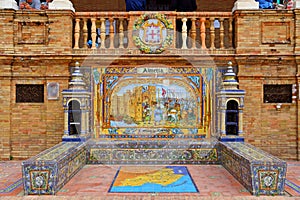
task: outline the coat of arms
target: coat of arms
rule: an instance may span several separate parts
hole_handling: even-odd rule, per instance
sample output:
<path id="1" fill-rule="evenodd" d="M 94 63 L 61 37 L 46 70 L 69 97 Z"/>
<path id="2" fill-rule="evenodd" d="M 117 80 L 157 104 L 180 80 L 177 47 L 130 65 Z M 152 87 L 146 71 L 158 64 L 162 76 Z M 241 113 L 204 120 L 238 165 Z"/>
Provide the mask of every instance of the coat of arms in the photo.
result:
<path id="1" fill-rule="evenodd" d="M 135 44 L 142 52 L 147 53 L 160 53 L 164 51 L 168 46 L 172 44 L 173 38 L 173 26 L 171 22 L 167 20 L 166 16 L 161 14 L 145 14 L 140 17 L 135 21 L 133 35 L 134 42 Z"/>

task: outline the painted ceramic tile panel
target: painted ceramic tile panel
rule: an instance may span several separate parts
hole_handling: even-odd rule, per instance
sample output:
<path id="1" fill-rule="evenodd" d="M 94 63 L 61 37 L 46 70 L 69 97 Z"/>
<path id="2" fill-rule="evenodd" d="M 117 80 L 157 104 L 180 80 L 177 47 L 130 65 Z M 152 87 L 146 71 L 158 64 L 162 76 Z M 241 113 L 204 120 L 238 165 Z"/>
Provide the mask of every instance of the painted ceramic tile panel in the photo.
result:
<path id="1" fill-rule="evenodd" d="M 109 191 L 110 192 L 145 192 L 158 193 L 162 192 L 189 193 L 197 193 L 198 190 L 193 181 L 189 173 L 187 168 L 183 166 L 179 166 L 153 167 L 148 167 L 141 166 L 137 167 L 123 167 L 119 170 Z"/>
<path id="2" fill-rule="evenodd" d="M 96 108 L 98 112 L 97 118 L 102 129 L 100 135 L 121 136 L 148 137 L 159 136 L 163 138 L 168 138 L 172 135 L 192 135 L 203 138 L 210 134 L 212 123 L 213 103 L 212 94 L 214 90 L 214 70 L 211 68 L 198 69 L 189 67 L 172 68 L 164 67 L 142 67 L 138 68 L 108 68 L 104 71 L 100 70 L 94 71 L 94 76 L 98 78 L 97 93 Z"/>

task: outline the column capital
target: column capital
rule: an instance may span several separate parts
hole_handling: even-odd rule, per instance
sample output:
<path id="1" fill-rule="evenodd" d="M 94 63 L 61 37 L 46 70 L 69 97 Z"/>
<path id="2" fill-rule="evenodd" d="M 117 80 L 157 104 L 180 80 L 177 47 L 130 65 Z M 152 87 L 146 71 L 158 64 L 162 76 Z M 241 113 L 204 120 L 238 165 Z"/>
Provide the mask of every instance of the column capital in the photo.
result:
<path id="1" fill-rule="evenodd" d="M 75 12 L 75 10 L 71 1 L 69 0 L 54 0 L 50 3 L 49 4 L 49 9 L 60 10 L 73 10 L 71 11 Z"/>
<path id="2" fill-rule="evenodd" d="M 11 9 L 18 10 L 19 8 L 16 1 L 14 0 L 4 0 L 0 1 L 0 9 Z"/>
<path id="3" fill-rule="evenodd" d="M 255 9 L 259 9 L 259 2 L 257 2 L 254 0 L 238 0 L 234 3 L 234 7 L 232 8 L 232 12 L 234 12 L 236 10 L 244 10 Z"/>
<path id="4" fill-rule="evenodd" d="M 299 9 L 300 7 L 300 0 L 294 0 L 294 7 L 295 9 Z"/>

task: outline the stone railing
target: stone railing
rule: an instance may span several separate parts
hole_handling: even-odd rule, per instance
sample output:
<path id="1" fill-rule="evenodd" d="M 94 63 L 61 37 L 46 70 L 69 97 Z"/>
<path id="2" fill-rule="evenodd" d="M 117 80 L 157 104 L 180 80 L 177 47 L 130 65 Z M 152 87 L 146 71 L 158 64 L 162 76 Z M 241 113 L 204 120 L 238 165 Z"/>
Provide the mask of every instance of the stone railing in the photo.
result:
<path id="1" fill-rule="evenodd" d="M 232 13 L 228 12 L 155 12 L 156 13 L 165 15 L 167 20 L 173 24 L 172 29 L 173 31 L 172 44 L 167 48 L 180 50 L 181 49 L 206 50 L 215 52 L 222 51 L 229 51 L 233 50 L 233 20 Z M 73 48 L 77 53 L 81 52 L 77 50 L 96 49 L 120 49 L 132 49 L 136 48 L 133 40 L 132 33 L 134 32 L 133 28 L 136 23 L 136 20 L 141 19 L 142 15 L 154 13 L 154 12 L 76 12 L 74 22 L 74 43 Z M 182 25 L 180 33 L 176 24 L 180 24 L 177 21 L 181 21 L 180 25 Z"/>

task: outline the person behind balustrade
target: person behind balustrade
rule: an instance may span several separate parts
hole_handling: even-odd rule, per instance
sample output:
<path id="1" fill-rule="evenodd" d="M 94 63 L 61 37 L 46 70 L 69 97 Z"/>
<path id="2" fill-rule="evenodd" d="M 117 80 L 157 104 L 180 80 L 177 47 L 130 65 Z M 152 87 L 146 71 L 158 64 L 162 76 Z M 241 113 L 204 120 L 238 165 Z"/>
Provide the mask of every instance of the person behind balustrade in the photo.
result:
<path id="1" fill-rule="evenodd" d="M 197 7 L 196 0 L 172 0 L 171 3 L 170 10 L 174 10 L 178 12 L 192 12 L 197 10 Z M 179 33 L 178 36 L 179 42 L 179 46 L 183 45 L 182 44 L 182 40 L 181 36 L 182 28 L 183 23 L 181 19 L 177 19 L 176 22 L 176 29 Z M 186 24 L 187 26 L 187 31 L 189 34 L 190 28 L 191 30 L 192 23 L 189 19 Z"/>
<path id="2" fill-rule="evenodd" d="M 44 10 L 45 10 L 49 8 L 49 4 L 50 2 L 51 4 L 52 0 L 46 0 L 46 1 L 41 3 L 41 8 L 39 9 Z"/>
<path id="3" fill-rule="evenodd" d="M 126 11 L 144 11 L 146 8 L 146 0 L 125 0 L 126 6 Z"/>
<path id="4" fill-rule="evenodd" d="M 40 0 L 20 0 L 20 3 L 19 8 L 22 9 L 26 9 L 30 10 L 34 9 L 38 10 L 42 7 L 41 6 Z"/>
<path id="5" fill-rule="evenodd" d="M 259 8 L 264 9 L 270 9 L 274 8 L 273 0 L 256 0 L 254 1 L 259 2 Z"/>

